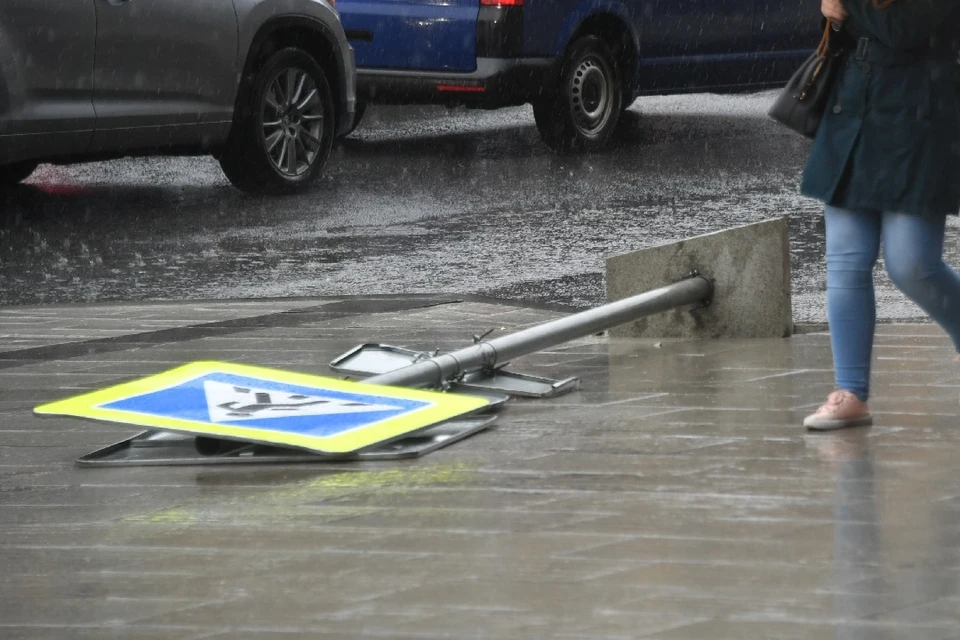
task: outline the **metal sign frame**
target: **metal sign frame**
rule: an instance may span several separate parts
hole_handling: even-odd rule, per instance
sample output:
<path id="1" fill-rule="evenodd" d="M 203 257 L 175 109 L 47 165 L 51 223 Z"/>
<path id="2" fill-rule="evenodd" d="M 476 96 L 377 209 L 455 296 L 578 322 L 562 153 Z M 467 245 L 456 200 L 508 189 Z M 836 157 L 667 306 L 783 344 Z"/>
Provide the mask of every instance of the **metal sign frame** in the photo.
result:
<path id="1" fill-rule="evenodd" d="M 76 466 L 93 468 L 114 467 L 223 465 L 252 464 L 306 464 L 416 459 L 493 427 L 497 415 L 479 415 L 472 417 L 456 419 L 403 438 L 356 453 L 335 456 L 310 453 L 300 450 L 249 443 L 235 442 L 236 446 L 213 455 L 198 453 L 195 438 L 184 434 L 149 430 L 89 453 L 76 460 Z"/>
<path id="2" fill-rule="evenodd" d="M 512 396 L 541 399 L 551 398 L 579 389 L 580 379 L 576 377 L 559 380 L 508 371 L 505 364 L 498 367 L 480 368 L 464 373 L 454 380 L 447 381 L 446 385 L 451 391 L 458 392 L 504 393 Z M 328 366 L 337 373 L 359 376 L 373 376 L 384 375 L 429 359 L 431 354 L 384 344 L 367 343 L 358 346 L 332 360 Z"/>

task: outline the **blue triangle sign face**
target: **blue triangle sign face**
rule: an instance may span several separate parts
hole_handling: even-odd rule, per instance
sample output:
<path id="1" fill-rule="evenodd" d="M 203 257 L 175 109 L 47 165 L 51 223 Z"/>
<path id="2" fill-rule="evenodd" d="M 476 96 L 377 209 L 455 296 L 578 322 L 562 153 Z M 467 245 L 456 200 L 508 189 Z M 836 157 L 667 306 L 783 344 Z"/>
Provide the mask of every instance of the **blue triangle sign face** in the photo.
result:
<path id="1" fill-rule="evenodd" d="M 101 405 L 102 409 L 122 411 L 160 417 L 314 436 L 327 437 L 401 416 L 426 407 L 429 403 L 415 400 L 308 387 L 224 373 L 211 373 L 172 387 Z"/>

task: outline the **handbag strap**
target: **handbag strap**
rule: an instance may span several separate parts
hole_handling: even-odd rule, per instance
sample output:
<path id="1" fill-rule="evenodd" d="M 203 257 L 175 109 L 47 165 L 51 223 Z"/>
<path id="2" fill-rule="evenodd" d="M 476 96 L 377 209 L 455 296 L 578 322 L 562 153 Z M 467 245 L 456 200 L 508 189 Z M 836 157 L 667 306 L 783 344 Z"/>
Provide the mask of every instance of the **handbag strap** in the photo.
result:
<path id="1" fill-rule="evenodd" d="M 805 100 L 808 94 L 818 79 L 821 73 L 824 69 L 828 61 L 829 48 L 830 42 L 830 35 L 832 28 L 831 22 L 827 20 L 821 41 L 816 51 L 816 64 L 806 80 L 800 92 L 798 97 L 800 101 Z"/>
<path id="2" fill-rule="evenodd" d="M 828 20 L 826 23 L 820 43 L 816 51 L 817 57 L 823 58 L 827 56 L 830 46 L 830 36 L 832 29 L 832 22 Z"/>

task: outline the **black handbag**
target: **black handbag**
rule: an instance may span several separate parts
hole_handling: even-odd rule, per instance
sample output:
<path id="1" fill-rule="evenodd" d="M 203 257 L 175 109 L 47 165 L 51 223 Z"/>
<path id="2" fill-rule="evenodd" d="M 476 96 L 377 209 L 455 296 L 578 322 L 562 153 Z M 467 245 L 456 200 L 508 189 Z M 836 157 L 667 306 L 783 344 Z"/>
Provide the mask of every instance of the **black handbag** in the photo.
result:
<path id="1" fill-rule="evenodd" d="M 831 47 L 830 40 L 832 29 L 831 23 L 827 23 L 819 47 L 794 74 L 777 98 L 768 113 L 776 121 L 808 138 L 814 137 L 824 114 L 831 91 L 843 64 L 843 50 L 839 47 Z"/>

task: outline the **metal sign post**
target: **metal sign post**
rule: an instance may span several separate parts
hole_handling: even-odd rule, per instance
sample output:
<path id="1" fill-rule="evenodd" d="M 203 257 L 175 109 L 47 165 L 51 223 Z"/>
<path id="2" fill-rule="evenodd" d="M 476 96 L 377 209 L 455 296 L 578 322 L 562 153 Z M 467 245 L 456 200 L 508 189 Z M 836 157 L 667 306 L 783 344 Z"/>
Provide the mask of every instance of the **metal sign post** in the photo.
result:
<path id="1" fill-rule="evenodd" d="M 330 366 L 336 370 L 355 373 L 376 374 L 362 382 L 381 385 L 418 388 L 475 388 L 534 397 L 548 397 L 577 388 L 577 380 L 553 381 L 504 371 L 503 367 L 512 360 L 654 314 L 684 306 L 709 304 L 712 294 L 712 282 L 694 272 L 689 278 L 658 289 L 487 341 L 477 339 L 476 344 L 453 352 L 433 355 L 380 345 L 362 345 L 335 360 Z"/>

